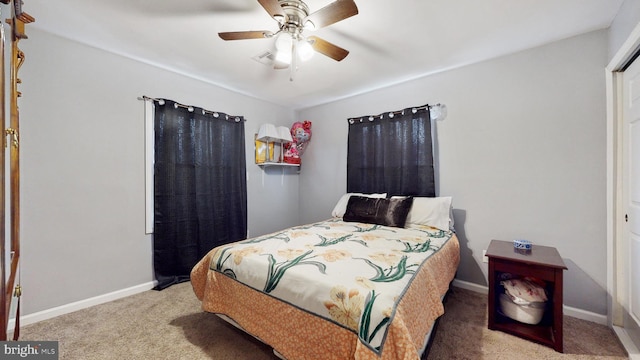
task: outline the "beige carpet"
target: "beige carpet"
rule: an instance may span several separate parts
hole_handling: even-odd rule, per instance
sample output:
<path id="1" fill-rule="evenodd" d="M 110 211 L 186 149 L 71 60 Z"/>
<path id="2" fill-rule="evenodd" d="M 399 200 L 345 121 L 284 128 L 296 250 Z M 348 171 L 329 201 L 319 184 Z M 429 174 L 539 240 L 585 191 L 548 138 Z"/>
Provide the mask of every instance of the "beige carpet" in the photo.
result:
<path id="1" fill-rule="evenodd" d="M 59 340 L 60 359 L 90 360 L 95 359 L 223 359 L 244 360 L 277 359 L 268 347 L 211 314 L 203 313 L 189 283 L 183 283 L 161 291 L 149 291 L 122 299 L 23 327 L 20 340 Z M 454 287 L 447 301 L 447 311 L 442 319 L 428 359 L 627 359 L 626 353 L 610 328 L 570 317 L 564 319 L 565 353 L 561 354 L 550 349 L 501 332 L 491 331 L 486 328 L 486 296 Z"/>

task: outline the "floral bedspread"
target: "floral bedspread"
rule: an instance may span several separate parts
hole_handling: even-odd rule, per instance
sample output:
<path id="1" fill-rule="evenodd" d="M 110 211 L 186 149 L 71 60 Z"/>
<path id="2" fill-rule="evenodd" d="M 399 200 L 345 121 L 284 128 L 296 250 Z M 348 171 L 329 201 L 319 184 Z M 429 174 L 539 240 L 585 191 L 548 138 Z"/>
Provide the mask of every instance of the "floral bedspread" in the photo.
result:
<path id="1" fill-rule="evenodd" d="M 375 353 L 380 353 L 385 343 L 389 325 L 395 314 L 397 306 L 416 273 L 427 259 L 437 252 L 452 237 L 452 233 L 424 226 L 413 226 L 409 228 L 397 228 L 370 224 L 347 222 L 336 218 L 309 225 L 290 228 L 283 231 L 222 246 L 213 250 L 210 258 L 209 269 L 227 276 L 263 293 L 284 301 L 300 309 L 326 319 L 357 334 L 360 341 Z"/>

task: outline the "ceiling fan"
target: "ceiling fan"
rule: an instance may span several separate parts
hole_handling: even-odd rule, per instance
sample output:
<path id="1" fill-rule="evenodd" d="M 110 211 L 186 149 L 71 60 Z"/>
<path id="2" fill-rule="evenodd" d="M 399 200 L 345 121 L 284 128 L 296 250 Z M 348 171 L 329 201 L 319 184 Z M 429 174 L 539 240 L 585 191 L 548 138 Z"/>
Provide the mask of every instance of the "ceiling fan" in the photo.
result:
<path id="1" fill-rule="evenodd" d="M 304 36 L 302 32 L 322 28 L 358 14 L 357 6 L 353 0 L 337 0 L 311 14 L 308 7 L 302 0 L 257 0 L 260 4 L 279 25 L 279 30 L 272 32 L 267 30 L 253 31 L 219 32 L 219 37 L 224 40 L 236 40 L 270 38 L 275 38 L 276 55 L 275 64 L 275 69 L 285 69 L 290 66 L 294 69 L 297 58 L 304 61 L 310 57 L 314 51 L 322 54 L 337 61 L 343 60 L 350 52 L 317 36 Z"/>

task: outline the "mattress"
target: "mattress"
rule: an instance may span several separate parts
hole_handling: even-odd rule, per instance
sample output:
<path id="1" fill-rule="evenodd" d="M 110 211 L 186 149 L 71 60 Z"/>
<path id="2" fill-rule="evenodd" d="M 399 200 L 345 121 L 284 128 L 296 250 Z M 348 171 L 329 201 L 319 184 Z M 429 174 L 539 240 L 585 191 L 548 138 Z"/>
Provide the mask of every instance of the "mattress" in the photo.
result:
<path id="1" fill-rule="evenodd" d="M 401 228 L 354 222 L 345 222 L 337 217 L 322 222 L 296 227 L 259 237 L 217 247 L 208 253 L 193 269 L 191 275 L 192 286 L 205 311 L 225 315 L 247 332 L 269 345 L 286 359 L 418 359 L 436 318 L 444 313 L 442 298 L 455 274 L 459 261 L 459 243 L 454 233 L 420 225 Z"/>

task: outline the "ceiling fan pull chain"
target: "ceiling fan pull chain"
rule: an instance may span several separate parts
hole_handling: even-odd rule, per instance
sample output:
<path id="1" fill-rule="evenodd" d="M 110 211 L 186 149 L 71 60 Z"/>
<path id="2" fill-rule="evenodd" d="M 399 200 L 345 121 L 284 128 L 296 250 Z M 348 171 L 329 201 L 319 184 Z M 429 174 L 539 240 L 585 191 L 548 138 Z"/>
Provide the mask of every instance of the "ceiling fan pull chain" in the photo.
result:
<path id="1" fill-rule="evenodd" d="M 290 81 L 293 82 L 294 80 L 294 76 L 297 69 L 297 45 L 297 41 L 293 41 L 292 46 L 292 57 L 290 69 Z"/>

